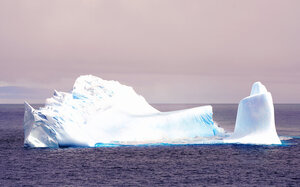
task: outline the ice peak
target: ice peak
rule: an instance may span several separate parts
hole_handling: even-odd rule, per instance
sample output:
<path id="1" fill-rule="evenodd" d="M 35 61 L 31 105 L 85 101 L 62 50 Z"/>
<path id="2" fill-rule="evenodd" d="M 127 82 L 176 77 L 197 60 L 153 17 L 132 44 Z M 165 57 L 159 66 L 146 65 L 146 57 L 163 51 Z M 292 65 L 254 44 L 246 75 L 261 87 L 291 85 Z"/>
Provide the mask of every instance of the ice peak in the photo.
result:
<path id="1" fill-rule="evenodd" d="M 258 82 L 253 83 L 250 96 L 258 94 L 263 94 L 268 92 L 266 88 L 262 83 L 258 81 Z"/>
<path id="2" fill-rule="evenodd" d="M 53 95 L 55 96 L 59 96 L 60 95 L 58 91 L 56 90 L 55 89 Z"/>
<path id="3" fill-rule="evenodd" d="M 25 111 L 30 111 L 30 112 L 34 111 L 34 109 L 31 105 L 30 107 L 30 104 L 25 101 L 24 102 Z"/>

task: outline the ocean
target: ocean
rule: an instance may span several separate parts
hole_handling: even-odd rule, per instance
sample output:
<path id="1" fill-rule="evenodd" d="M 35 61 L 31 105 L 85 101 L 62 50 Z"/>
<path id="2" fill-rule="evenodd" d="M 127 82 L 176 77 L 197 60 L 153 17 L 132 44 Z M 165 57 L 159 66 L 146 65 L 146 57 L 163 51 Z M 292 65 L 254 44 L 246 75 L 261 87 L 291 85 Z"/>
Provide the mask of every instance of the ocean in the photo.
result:
<path id="1" fill-rule="evenodd" d="M 241 186 L 300 186 L 300 104 L 279 104 L 275 105 L 276 128 L 279 135 L 283 140 L 283 145 L 277 146 L 247 145 L 230 144 L 224 145 L 200 145 L 136 146 L 89 148 L 32 149 L 23 147 L 23 121 L 24 109 L 23 105 L 2 105 L 0 107 L 0 186 L 222 186 L 226 185 Z M 214 120 L 227 131 L 233 132 L 238 104 L 213 104 Z M 201 106 L 201 104 L 154 104 L 153 106 L 162 111 L 168 111 Z M 32 105 L 36 108 L 40 105 Z"/>

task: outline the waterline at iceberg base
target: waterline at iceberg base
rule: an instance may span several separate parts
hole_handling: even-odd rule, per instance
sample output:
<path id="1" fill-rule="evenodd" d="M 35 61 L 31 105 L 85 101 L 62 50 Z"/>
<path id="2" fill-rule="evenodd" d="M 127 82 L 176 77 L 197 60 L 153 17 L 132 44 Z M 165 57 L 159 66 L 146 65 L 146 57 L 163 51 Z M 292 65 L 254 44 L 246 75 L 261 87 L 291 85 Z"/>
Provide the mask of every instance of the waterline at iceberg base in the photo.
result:
<path id="1" fill-rule="evenodd" d="M 255 144 L 281 144 L 275 129 L 274 112 L 273 104 L 271 95 L 261 83 L 254 83 L 250 96 L 243 99 L 239 105 L 235 129 L 233 133 L 226 132 L 213 121 L 213 110 L 211 105 L 170 112 L 160 112 L 147 103 L 145 99 L 139 95 L 130 87 L 123 85 L 116 81 L 107 81 L 91 75 L 81 76 L 76 80 L 71 93 L 60 92 L 55 91 L 53 97 L 46 100 L 45 106 L 37 110 L 33 109 L 29 104 L 25 102 L 24 126 L 24 147 L 47 147 L 51 148 L 66 147 L 95 147 L 110 146 L 133 145 L 152 145 L 175 144 L 213 144 L 232 143 Z"/>

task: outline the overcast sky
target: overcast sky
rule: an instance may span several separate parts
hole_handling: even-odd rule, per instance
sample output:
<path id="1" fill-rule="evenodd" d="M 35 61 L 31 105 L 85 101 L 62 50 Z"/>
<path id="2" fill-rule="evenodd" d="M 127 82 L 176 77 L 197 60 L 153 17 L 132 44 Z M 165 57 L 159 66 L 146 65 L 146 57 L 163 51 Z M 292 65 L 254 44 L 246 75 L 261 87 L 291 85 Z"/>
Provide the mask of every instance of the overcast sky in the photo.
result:
<path id="1" fill-rule="evenodd" d="M 240 99 L 249 95 L 252 83 L 259 80 L 266 85 L 276 103 L 300 103 L 300 1 L 280 0 L 225 0 L 216 1 L 186 0 L 130 0 L 126 1 L 110 0 L 103 1 L 99 0 L 40 0 L 32 1 L 0 0 L 0 103 L 22 103 L 24 99 L 34 103 L 43 103 L 46 98 L 51 96 L 54 89 L 62 91 L 70 91 L 75 80 L 79 75 L 92 74 L 105 79 L 112 79 L 131 86 L 151 103 L 238 103 Z"/>

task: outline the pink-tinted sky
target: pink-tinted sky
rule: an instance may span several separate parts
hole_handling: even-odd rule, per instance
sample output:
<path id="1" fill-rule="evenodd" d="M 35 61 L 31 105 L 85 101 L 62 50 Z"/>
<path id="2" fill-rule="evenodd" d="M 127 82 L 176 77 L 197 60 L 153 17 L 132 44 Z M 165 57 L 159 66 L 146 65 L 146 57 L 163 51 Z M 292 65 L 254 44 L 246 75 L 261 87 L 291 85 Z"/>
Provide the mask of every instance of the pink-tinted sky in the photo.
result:
<path id="1" fill-rule="evenodd" d="M 70 90 L 76 77 L 83 74 L 92 74 L 107 79 L 113 79 L 132 86 L 151 103 L 236 103 L 250 93 L 251 84 L 260 79 L 272 93 L 275 103 L 300 103 L 300 0 L 247 0 L 243 1 L 235 0 L 209 0 L 205 1 L 195 0 L 130 0 L 126 1 L 112 0 L 36 0 L 32 1 L 0 0 L 0 103 L 21 102 L 25 99 L 31 102 L 38 102 L 43 103 L 45 98 L 50 97 L 53 89 L 65 91 Z"/>

